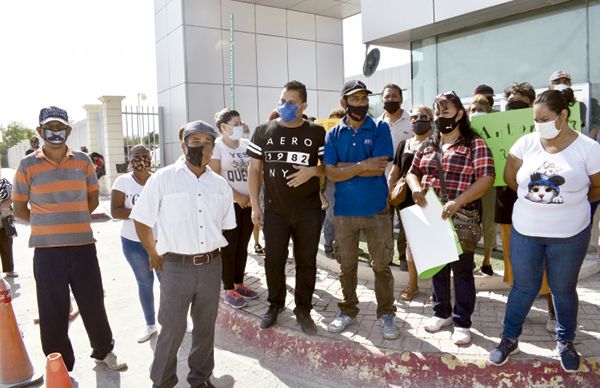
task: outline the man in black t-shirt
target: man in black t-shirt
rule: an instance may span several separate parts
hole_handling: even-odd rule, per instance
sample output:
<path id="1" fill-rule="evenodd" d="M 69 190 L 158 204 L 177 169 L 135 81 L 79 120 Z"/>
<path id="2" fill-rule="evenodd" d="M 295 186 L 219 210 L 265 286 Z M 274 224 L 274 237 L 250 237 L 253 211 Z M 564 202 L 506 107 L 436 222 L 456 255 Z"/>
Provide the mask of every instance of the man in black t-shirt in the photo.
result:
<path id="1" fill-rule="evenodd" d="M 272 326 L 285 305 L 286 288 L 285 279 L 285 265 L 288 255 L 289 241 L 292 237 L 296 267 L 295 307 L 294 312 L 304 332 L 308 334 L 316 334 L 317 328 L 310 315 L 316 275 L 316 261 L 322 221 L 319 177 L 324 176 L 324 167 L 318 163 L 323 156 L 325 133 L 324 128 L 301 117 L 307 106 L 307 95 L 305 86 L 296 80 L 285 84 L 277 109 L 279 118 L 257 127 L 246 152 L 252 158 L 249 169 L 249 187 L 252 209 L 252 218 L 255 225 L 263 225 L 266 247 L 265 268 L 270 306 L 260 323 L 263 329 Z M 259 205 L 260 175 L 264 175 L 265 192 L 264 215 Z"/>

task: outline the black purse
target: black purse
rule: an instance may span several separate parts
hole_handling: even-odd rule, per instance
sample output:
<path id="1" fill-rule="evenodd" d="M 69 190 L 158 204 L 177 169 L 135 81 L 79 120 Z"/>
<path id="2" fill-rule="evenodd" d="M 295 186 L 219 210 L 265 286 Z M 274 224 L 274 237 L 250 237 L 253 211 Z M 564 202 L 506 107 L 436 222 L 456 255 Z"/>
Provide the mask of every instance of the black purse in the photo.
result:
<path id="1" fill-rule="evenodd" d="M 482 236 L 482 231 L 480 223 L 480 215 L 478 209 L 467 209 L 461 208 L 453 215 L 451 220 L 462 248 L 464 252 L 474 252 L 476 246 Z M 437 151 L 435 156 L 438 167 L 439 178 L 441 183 L 442 197 L 442 201 L 444 204 L 448 202 L 449 198 L 441 162 L 441 153 Z"/>
<path id="2" fill-rule="evenodd" d="M 2 219 L 2 226 L 5 230 L 7 237 L 11 238 L 14 237 L 18 236 L 16 228 L 14 224 L 15 219 L 13 215 L 8 215 L 10 216 L 4 217 Z"/>

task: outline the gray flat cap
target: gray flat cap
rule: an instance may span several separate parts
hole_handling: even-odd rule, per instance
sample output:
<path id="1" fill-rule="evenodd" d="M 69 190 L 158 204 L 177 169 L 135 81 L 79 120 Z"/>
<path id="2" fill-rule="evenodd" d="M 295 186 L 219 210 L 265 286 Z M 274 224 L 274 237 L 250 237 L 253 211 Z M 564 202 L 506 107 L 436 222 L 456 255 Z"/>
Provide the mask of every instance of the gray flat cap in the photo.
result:
<path id="1" fill-rule="evenodd" d="M 211 135 L 215 140 L 218 136 L 218 131 L 211 125 L 201 120 L 197 120 L 186 124 L 184 127 L 183 136 L 183 141 L 190 135 L 194 133 L 205 133 Z"/>

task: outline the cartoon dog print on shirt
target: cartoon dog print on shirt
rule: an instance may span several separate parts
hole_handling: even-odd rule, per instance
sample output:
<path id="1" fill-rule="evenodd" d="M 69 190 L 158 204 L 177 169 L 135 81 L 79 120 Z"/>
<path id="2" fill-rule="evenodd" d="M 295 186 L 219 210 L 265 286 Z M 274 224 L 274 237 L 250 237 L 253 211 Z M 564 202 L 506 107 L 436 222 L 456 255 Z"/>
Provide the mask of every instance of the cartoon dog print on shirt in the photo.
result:
<path id="1" fill-rule="evenodd" d="M 560 194 L 560 188 L 558 187 L 565 183 L 565 179 L 556 173 L 561 169 L 552 163 L 544 162 L 545 163 L 530 175 L 530 182 L 528 185 L 528 191 L 525 198 L 533 202 L 547 204 L 560 204 L 565 202 Z"/>

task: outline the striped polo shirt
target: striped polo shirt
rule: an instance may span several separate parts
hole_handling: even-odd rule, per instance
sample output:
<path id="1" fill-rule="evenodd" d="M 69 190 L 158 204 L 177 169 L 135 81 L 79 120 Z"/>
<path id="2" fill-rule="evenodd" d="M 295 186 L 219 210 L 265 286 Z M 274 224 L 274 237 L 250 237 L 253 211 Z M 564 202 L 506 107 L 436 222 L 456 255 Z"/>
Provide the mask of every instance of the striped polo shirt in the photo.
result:
<path id="1" fill-rule="evenodd" d="M 95 168 L 87 154 L 68 148 L 65 158 L 58 164 L 48 159 L 40 149 L 22 159 L 15 175 L 12 197 L 13 201 L 29 202 L 30 208 L 30 216 L 31 234 L 29 242 L 29 247 L 46 247 L 77 246 L 95 243 L 91 226 L 91 215 L 88 204 L 88 193 L 99 190 Z"/>

